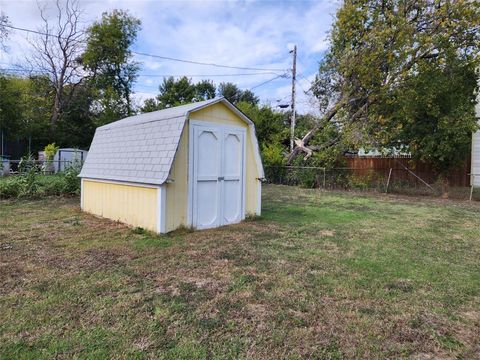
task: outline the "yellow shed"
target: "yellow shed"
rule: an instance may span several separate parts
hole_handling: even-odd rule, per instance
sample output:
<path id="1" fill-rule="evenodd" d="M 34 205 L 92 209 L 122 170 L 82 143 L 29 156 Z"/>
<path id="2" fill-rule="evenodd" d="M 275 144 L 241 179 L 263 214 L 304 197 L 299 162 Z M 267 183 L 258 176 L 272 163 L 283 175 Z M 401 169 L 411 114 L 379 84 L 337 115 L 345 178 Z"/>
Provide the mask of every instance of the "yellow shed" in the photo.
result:
<path id="1" fill-rule="evenodd" d="M 242 112 L 224 98 L 209 100 L 129 117 L 97 128 L 86 160 L 81 171 L 81 207 L 84 211 L 107 218 L 160 233 L 172 231 L 182 226 L 200 229 L 212 228 L 239 222 L 249 215 L 261 215 L 261 181 L 264 176 L 254 125 Z"/>

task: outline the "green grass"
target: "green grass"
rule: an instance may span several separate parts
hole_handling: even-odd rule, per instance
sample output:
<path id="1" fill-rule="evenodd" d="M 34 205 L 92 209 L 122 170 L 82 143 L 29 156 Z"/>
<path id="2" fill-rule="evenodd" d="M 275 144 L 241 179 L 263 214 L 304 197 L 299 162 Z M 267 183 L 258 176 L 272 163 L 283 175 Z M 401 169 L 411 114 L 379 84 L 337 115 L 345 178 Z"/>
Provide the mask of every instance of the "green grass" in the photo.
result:
<path id="1" fill-rule="evenodd" d="M 262 217 L 249 219 L 241 224 L 211 230 L 194 232 L 184 229 L 162 237 L 80 212 L 77 198 L 49 198 L 42 200 L 0 200 L 0 359 L 84 358 L 158 358 L 163 359 L 310 358 L 331 359 L 354 358 L 478 358 L 480 349 L 480 206 L 462 202 L 322 191 L 278 186 L 265 186 Z"/>

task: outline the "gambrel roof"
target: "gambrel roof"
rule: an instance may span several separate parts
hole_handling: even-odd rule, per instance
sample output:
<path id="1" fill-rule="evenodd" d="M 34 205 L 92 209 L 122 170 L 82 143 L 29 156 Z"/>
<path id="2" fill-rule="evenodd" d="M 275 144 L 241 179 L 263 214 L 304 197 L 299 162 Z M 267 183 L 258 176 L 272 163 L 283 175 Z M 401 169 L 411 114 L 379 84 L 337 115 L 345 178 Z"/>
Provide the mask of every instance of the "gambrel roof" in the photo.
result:
<path id="1" fill-rule="evenodd" d="M 217 103 L 223 103 L 249 125 L 255 147 L 254 151 L 260 179 L 264 175 L 253 123 L 238 109 L 224 98 L 217 98 L 209 100 L 175 107 L 129 117 L 97 128 L 86 159 L 79 176 L 85 178 L 160 185 L 167 181 L 175 156 L 184 126 L 191 113 Z"/>

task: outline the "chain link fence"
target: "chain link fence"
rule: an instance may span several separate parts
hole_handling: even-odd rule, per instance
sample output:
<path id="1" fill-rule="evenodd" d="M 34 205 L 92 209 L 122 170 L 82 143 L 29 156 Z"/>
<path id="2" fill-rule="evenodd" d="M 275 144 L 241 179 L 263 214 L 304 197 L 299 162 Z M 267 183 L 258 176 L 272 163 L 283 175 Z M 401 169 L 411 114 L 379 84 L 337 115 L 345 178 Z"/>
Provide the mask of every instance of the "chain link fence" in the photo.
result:
<path id="1" fill-rule="evenodd" d="M 267 183 L 333 190 L 356 191 L 368 191 L 384 193 L 392 193 L 422 196 L 434 196 L 438 197 L 444 195 L 443 183 L 438 179 L 432 182 L 430 173 L 415 172 L 407 168 L 370 169 L 366 168 L 334 168 L 287 166 L 265 166 L 265 175 Z M 449 188 L 448 192 L 449 198 L 463 199 L 468 200 L 472 191 L 472 200 L 480 200 L 480 189 L 475 188 L 454 186 Z M 422 179 L 430 179 L 429 183 Z"/>
<path id="2" fill-rule="evenodd" d="M 0 163 L 0 177 L 5 176 L 20 175 L 32 171 L 44 174 L 53 174 L 56 172 L 62 172 L 72 167 L 79 168 L 84 164 L 80 161 L 76 160 L 49 160 L 51 161 L 43 160 L 28 159 L 14 160 L 7 160 L 3 159 Z"/>

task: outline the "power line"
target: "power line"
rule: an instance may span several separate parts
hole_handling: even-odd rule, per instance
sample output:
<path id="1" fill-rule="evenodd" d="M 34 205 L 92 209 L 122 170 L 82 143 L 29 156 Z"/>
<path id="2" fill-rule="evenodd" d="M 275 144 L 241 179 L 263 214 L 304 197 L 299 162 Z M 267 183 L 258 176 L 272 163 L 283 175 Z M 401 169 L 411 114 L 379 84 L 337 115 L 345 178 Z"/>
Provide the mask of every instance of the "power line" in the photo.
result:
<path id="1" fill-rule="evenodd" d="M 35 70 L 22 69 L 10 68 L 0 68 L 0 72 L 4 71 L 7 72 L 19 73 L 36 74 L 48 74 L 48 72 L 44 72 Z"/>
<path id="2" fill-rule="evenodd" d="M 3 26 L 9 28 L 20 31 L 28 32 L 46 36 L 52 36 L 59 37 L 54 35 L 30 29 L 23 28 L 19 27 L 11 26 L 13 25 L 8 25 L 4 24 Z M 66 39 L 62 37 L 61 37 L 59 38 Z"/>
<path id="3" fill-rule="evenodd" d="M 275 77 L 261 83 L 252 87 L 249 89 L 250 91 L 254 89 L 264 85 L 279 78 L 286 78 L 287 76 L 286 74 L 282 74 Z"/>
<path id="4" fill-rule="evenodd" d="M 25 69 L 17 68 L 0 68 L 0 70 L 10 71 L 23 72 L 36 72 L 38 71 Z"/>
<path id="5" fill-rule="evenodd" d="M 138 77 L 226 77 L 247 76 L 270 75 L 272 74 L 276 75 L 276 72 L 264 72 L 262 73 L 249 73 L 227 74 L 139 74 Z M 43 73 L 39 71 L 17 68 L 0 68 L 0 71 L 22 72 L 29 73 L 35 73 L 33 72 Z M 4 63 L 7 65 L 9 64 Z"/>
<path id="6" fill-rule="evenodd" d="M 171 76 L 176 77 L 184 77 L 182 76 L 189 77 L 219 77 L 240 76 L 247 76 L 268 75 L 278 75 L 277 73 L 273 72 L 260 72 L 258 73 L 248 73 L 226 74 L 140 74 L 137 76 L 148 77 L 167 77 Z"/>
<path id="7" fill-rule="evenodd" d="M 313 82 L 309 80 L 301 73 L 297 74 L 301 77 L 307 82 L 311 84 Z"/>
<path id="8" fill-rule="evenodd" d="M 298 73 L 298 75 L 304 79 L 305 81 L 310 82 L 312 82 L 306 78 L 302 73 Z"/>
<path id="9" fill-rule="evenodd" d="M 286 69 L 265 68 L 243 67 L 227 65 L 213 63 L 209 63 L 192 60 L 181 59 L 177 58 L 140 52 L 133 51 L 131 52 L 137 55 L 158 58 L 164 60 L 174 61 L 193 64 L 205 66 L 208 66 L 224 68 L 244 70 L 259 71 L 285 71 Z M 43 32 L 25 28 L 17 27 L 10 25 L 4 25 L 5 27 L 20 31 L 46 36 L 56 37 L 60 37 L 59 36 Z M 60 38 L 65 39 L 61 37 Z"/>
<path id="10" fill-rule="evenodd" d="M 295 80 L 296 82 L 300 87 L 305 95 L 308 95 L 308 92 L 311 90 L 309 89 L 310 90 L 305 90 L 304 88 L 298 79 Z"/>
<path id="11" fill-rule="evenodd" d="M 285 71 L 285 69 L 263 68 L 242 67 L 226 65 L 219 64 L 213 63 L 208 63 L 191 60 L 188 60 L 170 57 L 139 52 L 132 51 L 132 53 L 143 56 L 146 56 L 156 58 L 161 58 L 159 59 L 174 61 L 199 65 L 206 66 L 235 69 L 245 70 L 258 71 Z"/>

